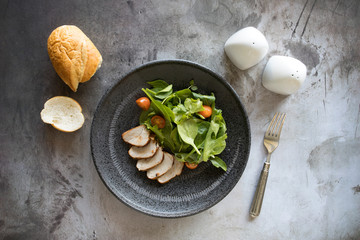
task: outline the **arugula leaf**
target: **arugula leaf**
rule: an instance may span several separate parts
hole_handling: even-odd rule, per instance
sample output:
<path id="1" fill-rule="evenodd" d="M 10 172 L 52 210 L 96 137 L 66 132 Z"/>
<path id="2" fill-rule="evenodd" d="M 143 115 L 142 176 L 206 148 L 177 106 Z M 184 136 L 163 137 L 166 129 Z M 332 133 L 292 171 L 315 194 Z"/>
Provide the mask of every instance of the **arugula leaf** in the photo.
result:
<path id="1" fill-rule="evenodd" d="M 194 140 L 196 137 L 198 130 L 198 128 L 197 123 L 195 119 L 188 119 L 184 121 L 177 125 L 180 138 L 186 143 L 192 146 L 199 155 L 201 155 L 200 151 L 199 151 L 194 142 Z"/>
<path id="2" fill-rule="evenodd" d="M 174 114 L 174 121 L 177 125 L 178 124 L 184 119 L 187 117 L 186 114 L 187 110 L 183 104 L 178 104 L 177 106 L 172 109 L 172 110 Z"/>
<path id="3" fill-rule="evenodd" d="M 182 121 L 193 117 L 192 115 L 200 111 L 204 110 L 203 105 L 202 107 L 202 103 L 198 98 L 197 100 L 189 98 L 186 98 L 184 104 L 179 104 L 175 107 L 172 110 L 175 116 L 175 123 L 178 124 Z"/>
<path id="4" fill-rule="evenodd" d="M 184 103 L 185 108 L 187 109 L 187 113 L 189 114 L 193 114 L 204 110 L 202 102 L 198 99 L 187 98 Z"/>

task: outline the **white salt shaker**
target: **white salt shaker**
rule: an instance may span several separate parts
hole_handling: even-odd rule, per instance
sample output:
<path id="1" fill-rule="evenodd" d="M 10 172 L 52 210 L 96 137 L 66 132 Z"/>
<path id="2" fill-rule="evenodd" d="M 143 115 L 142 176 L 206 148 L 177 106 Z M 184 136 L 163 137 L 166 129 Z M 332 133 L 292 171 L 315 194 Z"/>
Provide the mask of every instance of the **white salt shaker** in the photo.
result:
<path id="1" fill-rule="evenodd" d="M 307 70 L 306 66 L 300 61 L 294 58 L 285 56 L 272 56 L 267 63 L 264 70 L 262 78 L 262 83 L 264 87 L 273 92 L 284 95 L 289 95 L 295 93 L 301 86 L 305 80 L 306 76 Z"/>
<path id="2" fill-rule="evenodd" d="M 269 50 L 269 46 L 267 41 L 264 35 L 257 29 L 253 27 L 246 27 L 233 34 L 226 42 L 224 47 L 226 54 L 235 66 L 242 70 L 245 70 L 259 63 L 265 56 Z"/>

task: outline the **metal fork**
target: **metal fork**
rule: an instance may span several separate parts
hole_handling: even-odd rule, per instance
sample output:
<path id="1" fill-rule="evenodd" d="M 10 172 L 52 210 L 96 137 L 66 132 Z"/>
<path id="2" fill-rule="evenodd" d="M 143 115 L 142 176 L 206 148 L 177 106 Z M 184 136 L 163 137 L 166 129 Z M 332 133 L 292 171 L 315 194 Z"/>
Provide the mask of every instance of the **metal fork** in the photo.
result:
<path id="1" fill-rule="evenodd" d="M 273 118 L 265 134 L 264 139 L 264 144 L 268 152 L 267 158 L 264 164 L 260 177 L 252 204 L 250 210 L 250 215 L 253 217 L 259 216 L 264 196 L 265 189 L 270 167 L 270 158 L 273 151 L 278 147 L 281 131 L 286 117 L 286 113 L 276 113 Z"/>

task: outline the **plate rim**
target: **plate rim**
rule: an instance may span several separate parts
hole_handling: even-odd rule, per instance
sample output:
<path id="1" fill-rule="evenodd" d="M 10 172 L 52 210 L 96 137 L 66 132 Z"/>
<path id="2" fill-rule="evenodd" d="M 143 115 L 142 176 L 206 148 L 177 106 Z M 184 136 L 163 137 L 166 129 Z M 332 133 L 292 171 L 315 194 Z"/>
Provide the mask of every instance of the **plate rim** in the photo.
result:
<path id="1" fill-rule="evenodd" d="M 162 59 L 148 62 L 140 65 L 126 72 L 120 76 L 117 81 L 113 84 L 105 91 L 100 99 L 94 112 L 93 117 L 91 124 L 90 135 L 90 144 L 92 159 L 96 170 L 100 178 L 107 189 L 119 200 L 125 205 L 130 208 L 147 215 L 155 217 L 164 218 L 178 218 L 191 216 L 202 212 L 214 206 L 225 198 L 234 188 L 239 181 L 245 170 L 249 159 L 251 147 L 251 128 L 248 115 L 246 109 L 239 96 L 230 84 L 220 75 L 209 68 L 205 66 L 195 62 L 187 60 L 181 59 Z M 187 211 L 166 213 L 155 211 L 146 211 L 146 209 L 140 206 L 135 208 L 135 204 L 131 205 L 115 193 L 104 178 L 95 159 L 94 148 L 93 143 L 94 127 L 97 116 L 103 103 L 114 89 L 121 84 L 122 80 L 134 73 L 142 69 L 150 67 L 158 64 L 176 64 L 189 65 L 197 68 L 208 73 L 218 80 L 229 90 L 239 103 L 244 114 L 244 118 L 248 129 L 248 142 L 244 164 L 244 168 L 233 187 L 229 189 L 219 198 L 210 205 L 195 211 Z"/>

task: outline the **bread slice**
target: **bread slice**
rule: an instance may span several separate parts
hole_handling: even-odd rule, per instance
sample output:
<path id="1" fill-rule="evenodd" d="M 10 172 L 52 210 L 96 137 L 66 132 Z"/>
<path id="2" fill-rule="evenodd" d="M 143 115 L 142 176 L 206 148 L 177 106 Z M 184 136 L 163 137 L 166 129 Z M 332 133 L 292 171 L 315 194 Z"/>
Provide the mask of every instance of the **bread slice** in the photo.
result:
<path id="1" fill-rule="evenodd" d="M 69 97 L 61 96 L 56 96 L 46 101 L 44 105 L 44 109 L 40 113 L 42 121 L 46 123 L 50 124 L 57 129 L 61 131 L 67 132 L 71 132 L 75 131 L 79 129 L 83 126 L 85 120 L 82 113 L 82 109 L 79 103 L 75 100 Z"/>
<path id="2" fill-rule="evenodd" d="M 55 29 L 49 36 L 47 44 L 48 53 L 55 70 L 62 80 L 76 93 L 79 83 L 88 81 L 100 67 L 102 62 L 102 57 L 99 51 L 91 41 L 78 27 L 71 25 L 64 25 Z"/>

